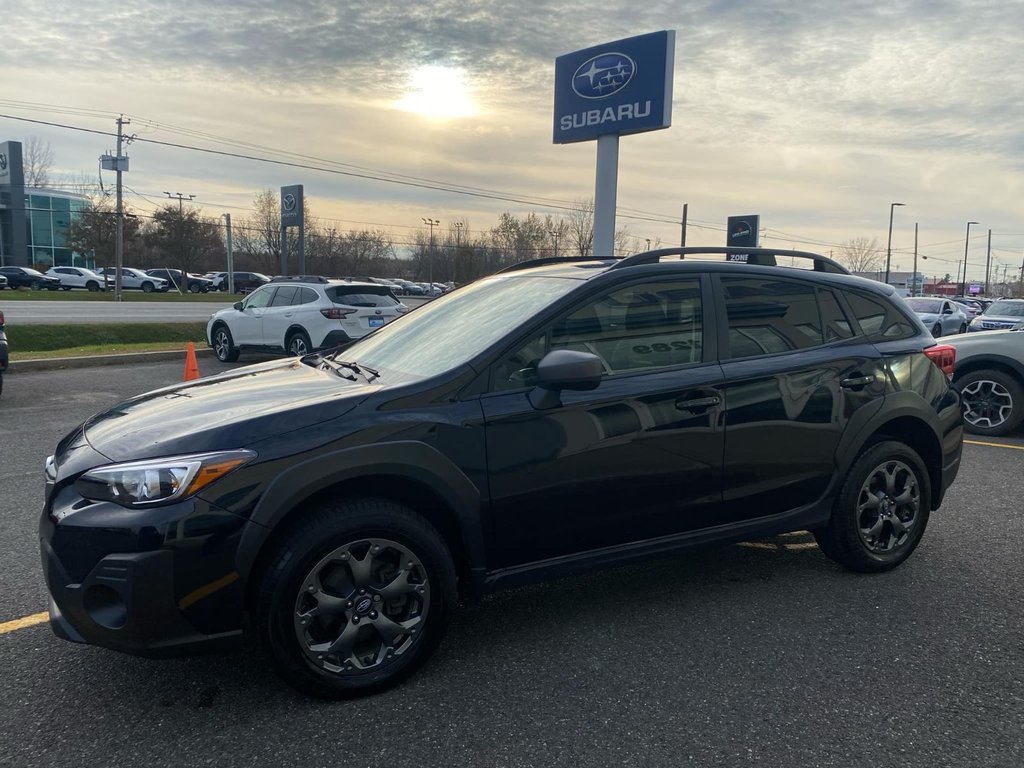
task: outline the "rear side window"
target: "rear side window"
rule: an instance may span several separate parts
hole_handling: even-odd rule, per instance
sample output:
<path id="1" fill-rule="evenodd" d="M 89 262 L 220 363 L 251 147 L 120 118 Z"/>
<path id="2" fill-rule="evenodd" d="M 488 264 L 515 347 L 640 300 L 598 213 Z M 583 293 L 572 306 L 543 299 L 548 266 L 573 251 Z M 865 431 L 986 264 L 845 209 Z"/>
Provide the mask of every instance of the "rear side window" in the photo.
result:
<path id="1" fill-rule="evenodd" d="M 347 306 L 364 307 L 387 307 L 400 303 L 392 296 L 390 288 L 386 286 L 334 286 L 326 289 L 326 293 L 333 303 Z"/>
<path id="2" fill-rule="evenodd" d="M 319 297 L 315 290 L 307 287 L 299 287 L 295 297 L 293 300 L 293 305 L 299 305 L 312 303 L 318 301 Z"/>
<path id="3" fill-rule="evenodd" d="M 279 286 L 271 302 L 270 306 L 288 306 L 292 304 L 297 290 L 295 286 Z"/>
<path id="4" fill-rule="evenodd" d="M 767 278 L 724 278 L 722 282 L 728 321 L 729 356 L 735 358 L 781 353 L 825 344 L 825 339 L 815 286 L 798 281 Z"/>
<path id="5" fill-rule="evenodd" d="M 917 329 L 890 303 L 882 299 L 871 297 L 855 292 L 846 292 L 845 297 L 864 334 L 871 340 L 896 340 L 910 338 L 916 335 Z"/>

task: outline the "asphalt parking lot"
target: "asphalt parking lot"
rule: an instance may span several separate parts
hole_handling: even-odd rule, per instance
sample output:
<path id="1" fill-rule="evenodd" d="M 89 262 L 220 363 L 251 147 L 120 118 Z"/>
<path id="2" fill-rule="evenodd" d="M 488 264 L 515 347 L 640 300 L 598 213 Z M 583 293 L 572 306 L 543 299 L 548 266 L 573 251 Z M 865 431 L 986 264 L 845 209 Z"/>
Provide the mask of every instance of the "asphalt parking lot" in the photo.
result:
<path id="1" fill-rule="evenodd" d="M 882 576 L 854 576 L 824 558 L 806 534 L 753 542 L 497 594 L 459 613 L 440 651 L 419 675 L 393 691 L 360 702 L 326 703 L 304 699 L 279 683 L 250 647 L 225 655 L 153 662 L 62 642 L 42 623 L 0 633 L 0 766 L 152 765 L 413 766 L 1019 766 L 1024 764 L 1024 570 L 1021 566 L 1024 433 L 965 445 L 963 468 L 942 509 L 933 516 L 921 547 L 901 569 Z M 181 379 L 180 362 L 136 366 L 15 374 L 6 379 L 0 411 L 0 624 L 40 613 L 46 606 L 36 538 L 43 460 L 64 433 L 91 413 L 132 394 Z M 200 364 L 204 375 L 228 368 L 209 358 Z"/>

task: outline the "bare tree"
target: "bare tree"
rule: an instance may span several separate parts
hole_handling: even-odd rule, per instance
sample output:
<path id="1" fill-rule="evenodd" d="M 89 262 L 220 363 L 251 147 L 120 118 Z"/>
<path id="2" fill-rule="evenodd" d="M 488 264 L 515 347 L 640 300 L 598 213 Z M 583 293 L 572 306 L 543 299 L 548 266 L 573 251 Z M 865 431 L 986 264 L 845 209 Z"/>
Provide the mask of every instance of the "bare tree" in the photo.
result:
<path id="1" fill-rule="evenodd" d="M 872 272 L 880 269 L 882 253 L 876 238 L 869 239 L 865 237 L 861 237 L 848 240 L 840 244 L 836 259 L 852 272 Z"/>
<path id="2" fill-rule="evenodd" d="M 583 257 L 591 255 L 593 247 L 594 202 L 592 198 L 585 200 L 577 200 L 574 204 L 572 210 L 567 214 L 566 219 L 570 240 L 570 247 L 575 255 Z"/>
<path id="3" fill-rule="evenodd" d="M 32 135 L 26 139 L 23 146 L 23 157 L 24 183 L 26 187 L 35 188 L 47 187 L 50 181 L 49 175 L 54 163 L 54 155 L 50 143 Z"/>

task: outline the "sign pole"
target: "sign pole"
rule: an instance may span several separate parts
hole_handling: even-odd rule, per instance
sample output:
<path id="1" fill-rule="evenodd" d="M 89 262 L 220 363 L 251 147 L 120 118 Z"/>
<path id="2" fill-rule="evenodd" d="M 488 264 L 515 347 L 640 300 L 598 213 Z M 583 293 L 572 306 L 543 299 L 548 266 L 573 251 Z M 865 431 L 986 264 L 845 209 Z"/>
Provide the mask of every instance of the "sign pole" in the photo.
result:
<path id="1" fill-rule="evenodd" d="M 614 257 L 614 245 L 617 191 L 617 175 L 619 140 L 618 134 L 608 134 L 597 137 L 596 190 L 595 188 L 593 256 L 600 258 Z"/>

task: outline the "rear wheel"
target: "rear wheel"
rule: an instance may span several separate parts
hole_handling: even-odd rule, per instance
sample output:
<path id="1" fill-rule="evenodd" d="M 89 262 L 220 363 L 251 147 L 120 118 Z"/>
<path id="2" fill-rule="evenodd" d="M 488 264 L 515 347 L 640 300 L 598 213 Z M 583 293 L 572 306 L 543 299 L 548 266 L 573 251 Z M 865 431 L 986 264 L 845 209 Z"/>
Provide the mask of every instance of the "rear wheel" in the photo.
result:
<path id="1" fill-rule="evenodd" d="M 240 350 L 233 345 L 233 340 L 230 332 L 225 325 L 218 325 L 213 332 L 213 346 L 216 357 L 222 362 L 235 362 L 239 358 Z"/>
<path id="2" fill-rule="evenodd" d="M 1001 436 L 1014 431 L 1024 420 L 1024 387 L 1012 376 L 1002 371 L 991 369 L 973 371 L 955 380 L 960 391 L 963 404 L 965 429 L 972 433 L 991 436 Z"/>
<path id="3" fill-rule="evenodd" d="M 896 567 L 909 557 L 921 540 L 929 518 L 931 498 L 930 480 L 921 457 L 910 446 L 894 441 L 885 441 L 871 447 L 861 455 L 850 469 L 837 498 L 827 527 L 814 532 L 822 553 L 851 570 L 868 573 L 882 572 Z"/>
<path id="4" fill-rule="evenodd" d="M 312 351 L 311 344 L 308 334 L 303 331 L 296 331 L 290 334 L 286 342 L 286 348 L 289 354 L 300 357 L 310 353 Z"/>
<path id="5" fill-rule="evenodd" d="M 359 498 L 330 502 L 305 514 L 300 525 L 284 537 L 259 585 L 255 616 L 258 636 L 276 671 L 292 686 L 309 695 L 332 699 L 350 698 L 381 691 L 405 679 L 424 663 L 440 642 L 457 598 L 455 566 L 444 540 L 433 527 L 406 506 L 383 499 Z"/>

